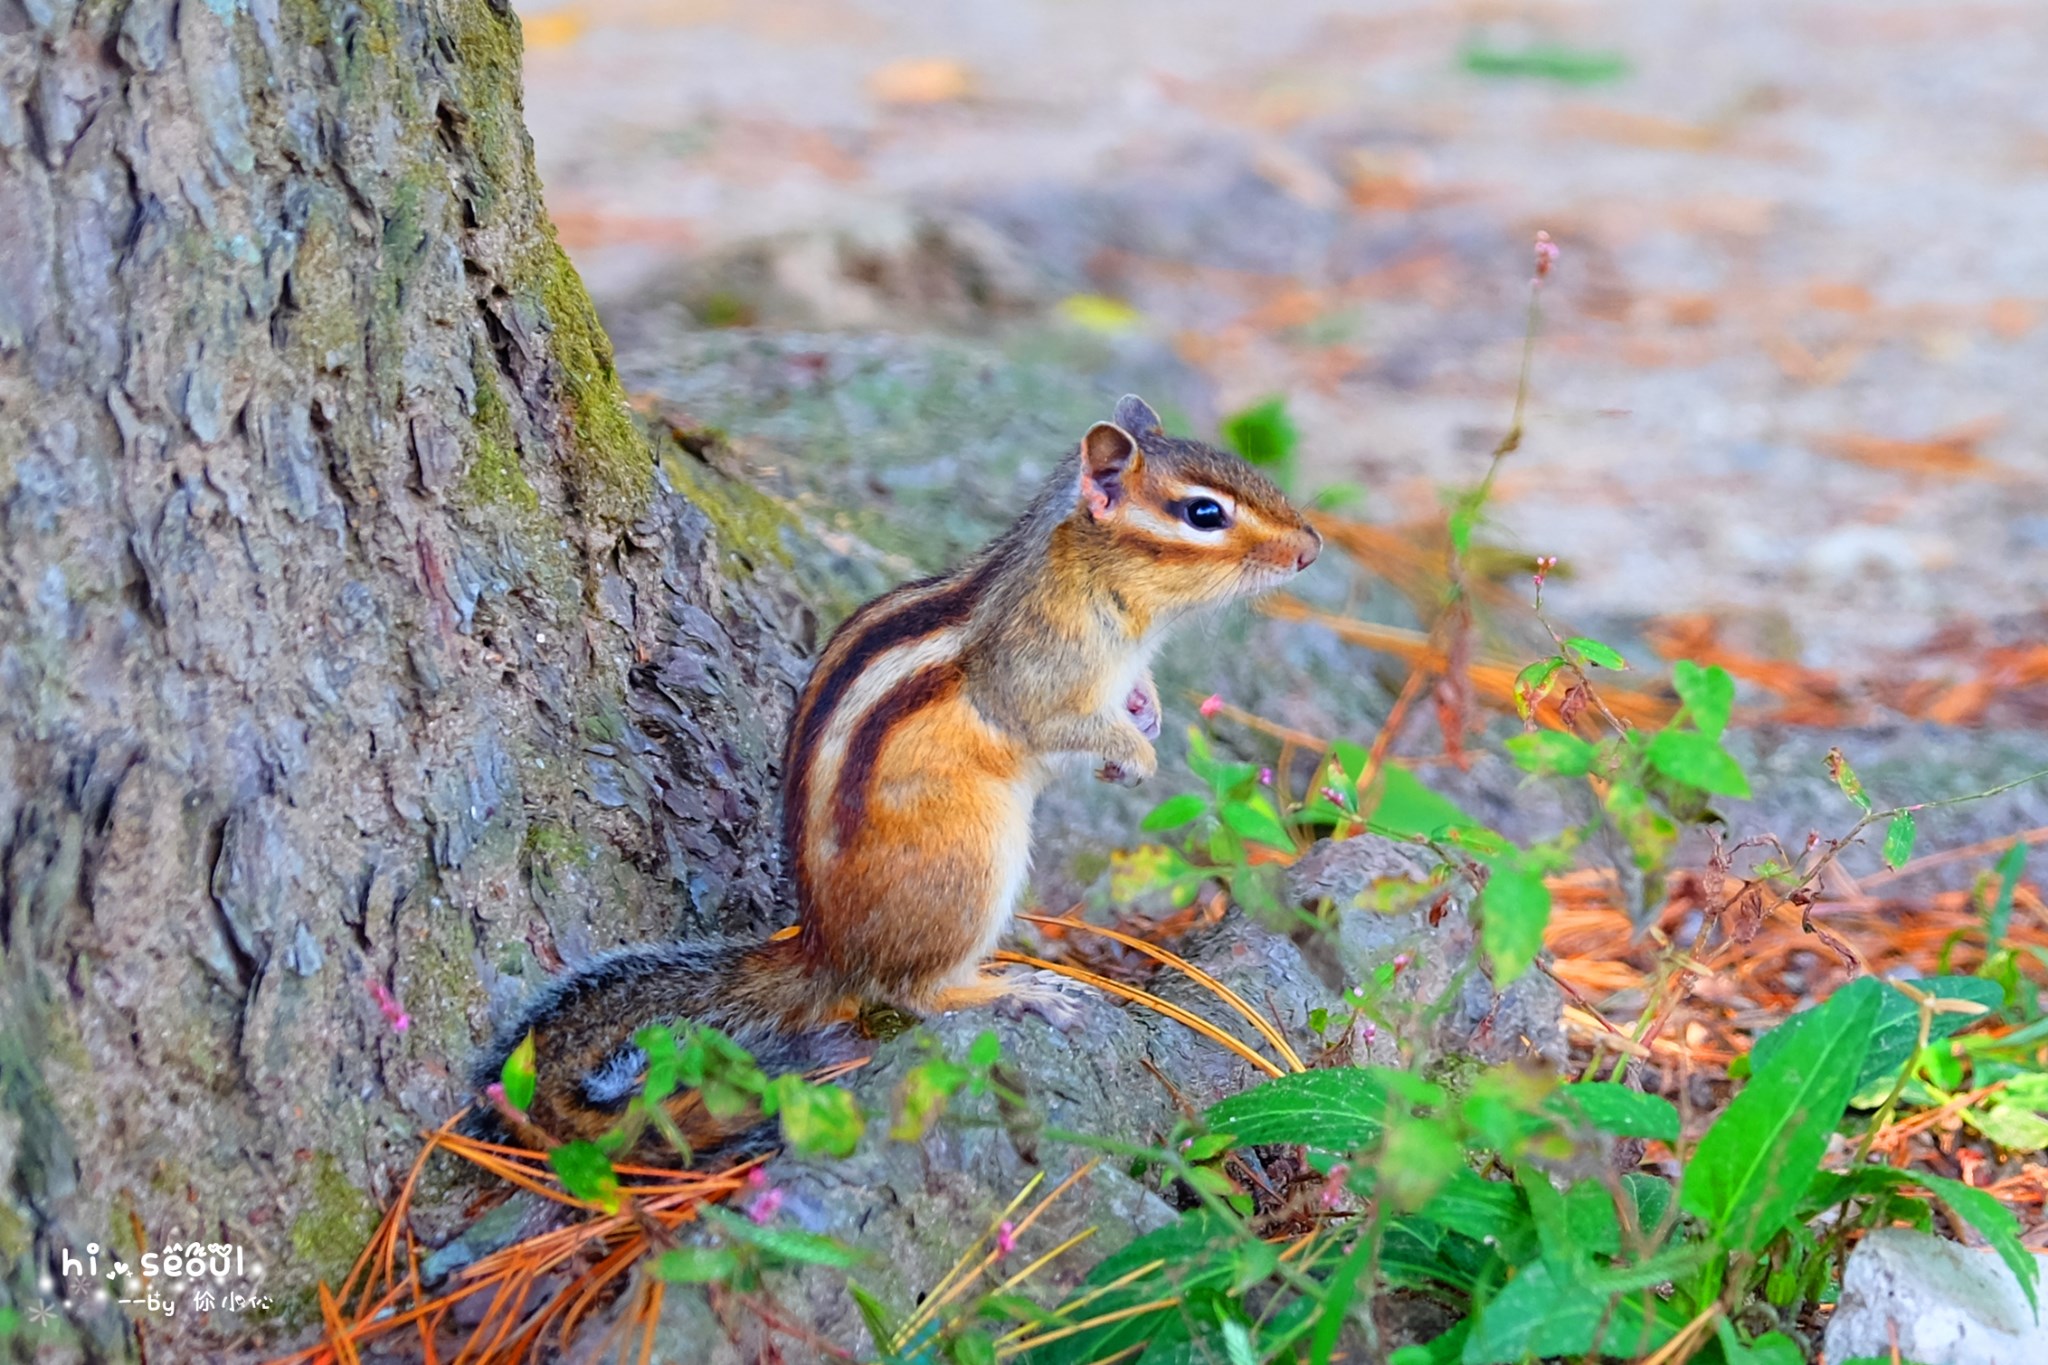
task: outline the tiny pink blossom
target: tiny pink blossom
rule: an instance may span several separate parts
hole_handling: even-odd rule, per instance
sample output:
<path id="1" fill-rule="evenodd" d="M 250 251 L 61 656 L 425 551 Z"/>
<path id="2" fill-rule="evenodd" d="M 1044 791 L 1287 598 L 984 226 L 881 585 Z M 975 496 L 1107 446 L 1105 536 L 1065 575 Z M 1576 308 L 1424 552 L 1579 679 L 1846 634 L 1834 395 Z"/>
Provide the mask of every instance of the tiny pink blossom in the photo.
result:
<path id="1" fill-rule="evenodd" d="M 1000 1254 L 1007 1255 L 1014 1251 L 1016 1246 L 1016 1229 L 1013 1222 L 1006 1220 L 1000 1224 L 997 1232 L 996 1245 Z"/>
<path id="2" fill-rule="evenodd" d="M 745 1182 L 748 1187 L 757 1190 L 765 1189 L 769 1181 L 764 1167 L 758 1165 L 749 1169 L 745 1177 Z"/>
<path id="3" fill-rule="evenodd" d="M 1412 959 L 1410 954 L 1404 952 L 1395 955 L 1391 962 L 1396 973 L 1403 971 L 1411 964 Z"/>
<path id="4" fill-rule="evenodd" d="M 516 1122 L 523 1123 L 529 1120 L 526 1112 L 513 1106 L 507 1097 L 502 1082 L 492 1082 L 485 1087 L 486 1099 L 497 1112 Z"/>
<path id="5" fill-rule="evenodd" d="M 379 981 L 371 978 L 367 984 L 381 1012 L 394 1032 L 402 1035 L 409 1029 L 409 1016 L 402 1008 L 389 990 Z"/>
<path id="6" fill-rule="evenodd" d="M 1342 1203 L 1348 1178 L 1351 1172 L 1349 1165 L 1341 1162 L 1332 1166 L 1321 1194 L 1321 1201 L 1325 1208 L 1335 1210 Z"/>
<path id="7" fill-rule="evenodd" d="M 1549 274 L 1559 255 L 1559 248 L 1554 244 L 1547 231 L 1539 231 L 1536 235 L 1534 247 L 1535 267 L 1535 278 L 1540 281 Z"/>
<path id="8" fill-rule="evenodd" d="M 1544 585 L 1551 570 L 1555 568 L 1558 561 L 1557 556 L 1539 556 L 1535 561 L 1534 583 L 1536 588 L 1540 590 Z"/>
<path id="9" fill-rule="evenodd" d="M 1360 1041 L 1364 1044 L 1369 1046 L 1377 1037 L 1377 1028 L 1374 1022 L 1367 1020 L 1362 1023 L 1359 1032 Z"/>
<path id="10" fill-rule="evenodd" d="M 1274 777 L 1273 769 L 1269 766 L 1261 767 L 1258 777 L 1259 783 L 1264 786 L 1270 787 L 1273 783 Z"/>
<path id="11" fill-rule="evenodd" d="M 1347 798 L 1341 790 L 1333 786 L 1325 785 L 1320 790 L 1321 795 L 1332 804 L 1342 808 L 1347 805 Z"/>
<path id="12" fill-rule="evenodd" d="M 1205 719 L 1212 719 L 1221 712 L 1225 704 L 1220 694 L 1211 694 L 1200 703 L 1198 709 L 1201 716 Z"/>
<path id="13" fill-rule="evenodd" d="M 774 1219 L 784 1201 L 784 1192 L 778 1188 L 770 1188 L 757 1197 L 751 1204 L 747 1211 L 748 1218 L 757 1225 L 765 1225 Z"/>

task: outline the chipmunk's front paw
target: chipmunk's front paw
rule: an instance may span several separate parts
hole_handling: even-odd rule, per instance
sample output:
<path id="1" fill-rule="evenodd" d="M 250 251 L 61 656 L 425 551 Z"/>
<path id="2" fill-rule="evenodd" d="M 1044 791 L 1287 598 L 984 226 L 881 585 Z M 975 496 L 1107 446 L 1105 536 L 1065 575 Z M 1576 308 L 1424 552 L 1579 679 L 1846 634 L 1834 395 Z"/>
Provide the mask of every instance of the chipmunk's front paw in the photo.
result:
<path id="1" fill-rule="evenodd" d="M 1157 755 L 1151 743 L 1142 736 L 1134 736 L 1134 741 L 1128 748 L 1118 745 L 1120 752 L 1114 757 L 1105 755 L 1102 764 L 1094 773 L 1098 780 L 1128 786 L 1137 786 L 1157 771 Z"/>
<path id="2" fill-rule="evenodd" d="M 1035 1014 L 1057 1030 L 1070 1034 L 1078 1031 L 1086 1014 L 1086 1002 L 1101 995 L 1092 988 L 1055 971 L 1037 970 L 1006 979 L 1009 988 L 996 1004 L 997 1011 L 1010 1018 L 1021 1018 L 1026 1014 Z"/>

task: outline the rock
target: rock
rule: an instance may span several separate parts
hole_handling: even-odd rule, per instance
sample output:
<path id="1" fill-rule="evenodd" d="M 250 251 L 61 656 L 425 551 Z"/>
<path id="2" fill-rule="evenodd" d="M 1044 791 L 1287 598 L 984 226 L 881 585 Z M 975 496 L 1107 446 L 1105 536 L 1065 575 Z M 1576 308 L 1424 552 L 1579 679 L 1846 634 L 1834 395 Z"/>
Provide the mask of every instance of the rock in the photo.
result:
<path id="1" fill-rule="evenodd" d="M 1427 1030 L 1426 1057 L 1457 1055 L 1491 1063 L 1538 1057 L 1561 1066 L 1567 1050 L 1561 1026 L 1562 992 L 1551 978 L 1532 971 L 1498 993 L 1478 961 L 1476 928 L 1468 913 L 1469 890 L 1462 880 L 1451 880 L 1435 893 L 1427 890 L 1434 863 L 1427 851 L 1369 834 L 1317 844 L 1289 871 L 1289 895 L 1304 903 L 1327 899 L 1339 908 L 1335 937 L 1308 945 L 1309 956 L 1332 986 L 1347 987 L 1370 980 L 1381 964 L 1405 955 L 1407 960 L 1378 1004 L 1382 1014 Z M 1373 1039 L 1361 1060 L 1398 1065 L 1400 1056 L 1393 1037 Z M 1384 887 L 1391 910 L 1375 908 Z M 1448 994 L 1455 998 L 1449 1009 L 1437 1009 Z"/>
<path id="2" fill-rule="evenodd" d="M 1106 1158 L 1023 1235 L 1005 1266 L 1010 1272 L 1072 1235 L 1093 1227 L 1091 1238 L 1033 1279 L 1036 1294 L 1057 1296 L 1078 1283 L 1089 1267 L 1133 1237 L 1173 1220 L 1177 1211 L 1152 1181 L 1131 1178 L 1128 1161 L 1056 1137 L 1062 1131 L 1120 1144 L 1159 1147 L 1182 1117 L 1263 1078 L 1248 1062 L 1150 1010 L 1125 1006 L 1092 992 L 1079 999 L 1080 1018 L 1071 1030 L 1058 1030 L 1038 1018 L 1010 1019 L 985 1009 L 946 1015 L 884 1045 L 847 1083 L 868 1113 L 893 1114 L 905 1075 L 936 1052 L 959 1060 L 985 1028 L 999 1034 L 1007 1082 L 1024 1093 L 1031 1116 L 1022 1124 L 1006 1122 L 993 1097 L 955 1097 L 947 1118 L 918 1141 L 886 1139 L 877 1125 L 855 1155 L 843 1160 L 778 1157 L 766 1167 L 768 1185 L 782 1192 L 780 1220 L 863 1248 L 869 1259 L 854 1271 L 809 1270 L 771 1274 L 766 1285 L 779 1317 L 857 1354 L 868 1349 L 867 1334 L 845 1285 L 850 1277 L 896 1314 L 907 1314 L 1037 1173 L 1042 1195 L 1098 1154 Z M 1297 1048 L 1305 1047 L 1308 1010 L 1337 1003 L 1287 940 L 1235 915 L 1185 952 L 1189 959 L 1280 1020 Z M 733 1365 L 758 1359 L 764 1327 L 758 1316 L 677 1286 L 668 1296 L 653 1358 Z M 1206 1014 L 1244 1038 L 1252 1030 L 1199 988 L 1164 972 L 1152 984 L 1159 994 Z"/>
<path id="3" fill-rule="evenodd" d="M 1909 1229 L 1887 1228 L 1870 1233 L 1850 1256 L 1844 1272 L 1841 1297 L 1824 1335 L 1826 1358 L 1832 1362 L 1902 1358 L 1923 1365 L 2024 1365 L 2048 1359 L 2048 1325 L 2038 1319 L 2011 1271 L 1994 1255 Z"/>

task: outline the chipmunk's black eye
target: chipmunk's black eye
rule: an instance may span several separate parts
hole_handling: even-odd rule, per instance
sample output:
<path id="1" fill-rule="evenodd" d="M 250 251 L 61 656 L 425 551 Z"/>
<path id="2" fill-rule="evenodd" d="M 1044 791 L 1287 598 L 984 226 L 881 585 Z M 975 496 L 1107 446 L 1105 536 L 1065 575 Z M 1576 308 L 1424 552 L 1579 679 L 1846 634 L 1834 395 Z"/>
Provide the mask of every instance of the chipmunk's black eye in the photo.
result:
<path id="1" fill-rule="evenodd" d="M 1230 518 L 1224 507 L 1216 499 L 1201 497 L 1186 501 L 1180 508 L 1181 518 L 1193 528 L 1208 531 L 1226 529 L 1230 524 Z"/>

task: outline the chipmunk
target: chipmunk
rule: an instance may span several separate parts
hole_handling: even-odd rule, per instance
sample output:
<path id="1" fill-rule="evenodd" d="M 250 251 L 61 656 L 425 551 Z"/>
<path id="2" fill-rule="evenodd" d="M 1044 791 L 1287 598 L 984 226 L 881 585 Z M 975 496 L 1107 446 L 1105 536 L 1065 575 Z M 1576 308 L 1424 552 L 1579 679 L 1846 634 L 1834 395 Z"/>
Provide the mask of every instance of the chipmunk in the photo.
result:
<path id="1" fill-rule="evenodd" d="M 1091 428 L 1007 532 L 951 573 L 900 586 L 862 607 L 831 636 L 798 702 L 784 756 L 783 838 L 797 889 L 798 933 L 761 944 L 719 940 L 621 948 L 556 981 L 485 1051 L 475 1076 L 481 1092 L 529 1031 L 536 1041 L 536 1097 L 510 1135 L 529 1144 L 595 1136 L 617 1124 L 647 1064 L 631 1035 L 649 1023 L 699 1022 L 726 1031 L 771 1072 L 803 1064 L 805 1036 L 852 1019 L 866 1002 L 928 1015 L 1005 999 L 1057 1018 L 1072 1006 L 1042 974 L 990 975 L 981 966 L 1006 931 L 1027 874 L 1032 807 L 1060 755 L 1091 755 L 1101 780 L 1134 784 L 1154 773 L 1162 713 L 1148 665 L 1167 628 L 1194 610 L 1274 587 L 1313 563 L 1322 541 L 1269 479 L 1231 453 L 1165 435 L 1153 409 L 1130 395 Z M 679 1095 L 669 1109 L 694 1147 L 735 1137 Z"/>

